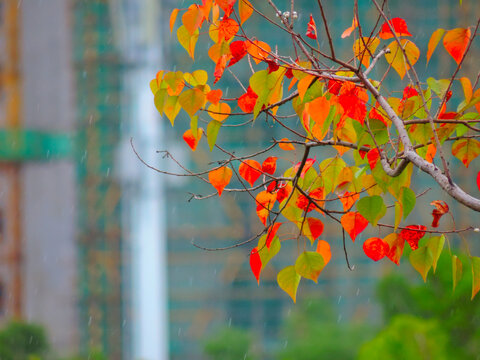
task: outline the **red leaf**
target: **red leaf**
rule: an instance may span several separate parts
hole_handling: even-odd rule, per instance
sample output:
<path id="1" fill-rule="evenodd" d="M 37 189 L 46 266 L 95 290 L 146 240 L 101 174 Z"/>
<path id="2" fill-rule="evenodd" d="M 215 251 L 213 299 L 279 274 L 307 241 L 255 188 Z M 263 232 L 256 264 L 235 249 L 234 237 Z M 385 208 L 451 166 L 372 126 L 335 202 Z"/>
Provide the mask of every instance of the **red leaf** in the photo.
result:
<path id="1" fill-rule="evenodd" d="M 287 77 L 289 79 L 293 78 L 293 72 L 291 68 L 290 69 L 289 67 L 285 73 L 285 77 Z"/>
<path id="2" fill-rule="evenodd" d="M 276 165 L 277 157 L 271 156 L 270 155 L 262 164 L 262 171 L 265 173 L 272 175 L 274 174 L 276 169 Z"/>
<path id="3" fill-rule="evenodd" d="M 435 206 L 435 210 L 434 208 L 432 212 L 433 219 L 432 224 L 431 226 L 435 228 L 438 227 L 440 218 L 445 214 L 449 212 L 449 208 L 447 204 L 443 201 L 439 200 L 434 201 L 429 204 Z"/>
<path id="4" fill-rule="evenodd" d="M 374 261 L 378 261 L 382 258 L 389 253 L 389 245 L 380 238 L 374 237 L 366 240 L 363 245 L 363 249 L 366 255 Z"/>
<path id="5" fill-rule="evenodd" d="M 242 162 L 239 167 L 239 172 L 240 176 L 244 179 L 245 179 L 252 187 L 255 182 L 261 175 L 262 174 L 261 170 L 261 166 L 257 161 L 249 159 Z"/>
<path id="6" fill-rule="evenodd" d="M 265 61 L 268 65 L 268 72 L 269 74 L 278 70 L 279 68 L 279 67 L 278 63 L 273 60 L 269 59 L 266 59 Z"/>
<path id="7" fill-rule="evenodd" d="M 234 5 L 237 0 L 214 0 L 215 3 L 224 11 L 226 16 L 229 16 L 232 11 Z"/>
<path id="8" fill-rule="evenodd" d="M 218 90 L 212 90 L 208 92 L 207 96 L 206 96 L 208 101 L 217 106 L 223 94 L 223 93 L 221 89 L 216 89 Z"/>
<path id="9" fill-rule="evenodd" d="M 246 113 L 249 113 L 253 111 L 257 100 L 258 96 L 251 88 L 250 85 L 247 89 L 247 92 L 238 99 L 238 105 L 241 109 L 243 111 Z"/>
<path id="10" fill-rule="evenodd" d="M 366 107 L 366 103 L 368 100 L 368 96 L 365 90 L 357 87 L 353 82 L 345 81 L 341 87 L 339 94 L 339 101 L 343 108 L 346 116 L 347 116 L 358 121 L 363 125 L 365 117 L 367 112 Z"/>
<path id="11" fill-rule="evenodd" d="M 229 168 L 224 166 L 209 172 L 209 180 L 212 185 L 217 190 L 220 197 L 223 191 L 223 190 L 230 181 L 232 174 L 232 170 Z"/>
<path id="12" fill-rule="evenodd" d="M 277 197 L 278 202 L 280 203 L 289 196 L 292 189 L 292 188 L 290 185 L 286 184 L 282 184 L 282 186 L 278 186 Z"/>
<path id="13" fill-rule="evenodd" d="M 313 190 L 309 193 L 309 197 L 307 197 L 303 195 L 299 195 L 296 203 L 297 207 L 298 207 L 307 213 L 317 208 L 315 204 L 315 203 L 321 206 L 321 202 L 323 199 L 323 188 L 318 188 Z"/>
<path id="14" fill-rule="evenodd" d="M 230 44 L 230 50 L 232 57 L 232 58 L 229 63 L 228 66 L 229 67 L 233 65 L 242 59 L 247 53 L 247 49 L 246 45 L 244 41 L 235 41 Z"/>
<path id="15" fill-rule="evenodd" d="M 257 247 L 255 247 L 255 248 L 251 250 L 250 257 L 250 265 L 252 272 L 257 280 L 258 284 L 259 283 L 260 275 L 262 267 L 262 264 L 259 252 L 258 251 Z"/>
<path id="16" fill-rule="evenodd" d="M 307 29 L 306 36 L 312 39 L 317 39 L 317 31 L 315 22 L 312 15 L 310 15 L 310 20 L 308 24 Z"/>
<path id="17" fill-rule="evenodd" d="M 443 39 L 443 44 L 448 53 L 453 57 L 457 64 L 459 64 L 463 57 L 467 48 L 468 44 L 470 40 L 471 32 L 469 28 L 458 28 L 451 30 L 447 31 Z"/>
<path id="18" fill-rule="evenodd" d="M 365 219 L 360 213 L 356 212 L 350 212 L 344 215 L 343 215 L 341 219 L 341 223 L 343 227 L 351 237 L 352 241 L 355 241 L 357 235 L 361 233 L 368 225 L 368 220 Z"/>
<path id="19" fill-rule="evenodd" d="M 400 232 L 400 236 L 405 240 L 406 240 L 412 249 L 412 250 L 416 250 L 418 247 L 418 243 L 419 241 L 425 234 L 426 227 L 422 225 L 408 225 L 407 227 Z"/>
<path id="20" fill-rule="evenodd" d="M 371 119 L 375 119 L 380 121 L 386 125 L 387 127 L 388 125 L 387 121 L 385 118 L 376 108 L 372 108 L 369 114 L 369 116 Z"/>
<path id="21" fill-rule="evenodd" d="M 367 157 L 369 165 L 372 170 L 374 169 L 377 163 L 380 158 L 380 154 L 377 148 L 368 150 Z"/>
<path id="22" fill-rule="evenodd" d="M 278 230 L 278 228 L 283 224 L 281 223 L 275 223 L 274 225 L 270 226 L 267 233 L 266 246 L 269 249 L 272 242 Z"/>
<path id="23" fill-rule="evenodd" d="M 400 18 L 394 18 L 389 21 L 393 28 L 397 36 L 412 36 L 408 30 L 407 25 L 404 19 Z M 385 39 L 389 39 L 394 37 L 394 36 L 387 22 L 386 21 L 383 25 L 379 34 L 380 38 Z"/>
<path id="24" fill-rule="evenodd" d="M 301 178 L 303 178 L 308 170 L 309 170 L 316 161 L 316 157 L 314 158 L 308 158 L 305 162 L 304 166 L 303 166 L 301 174 Z M 294 168 L 295 173 L 297 173 L 299 168 L 301 164 L 301 162 L 300 162 L 296 164 Z"/>
<path id="25" fill-rule="evenodd" d="M 312 235 L 315 240 L 319 237 L 320 237 L 323 232 L 324 228 L 324 225 L 322 221 L 316 218 L 307 218 L 307 220 L 310 230 L 311 235 Z"/>
<path id="26" fill-rule="evenodd" d="M 477 175 L 477 186 L 480 191 L 480 170 L 479 173 Z"/>
<path id="27" fill-rule="evenodd" d="M 197 137 L 194 136 L 192 131 L 189 128 L 183 135 L 183 139 L 193 151 L 195 151 L 199 141 L 201 139 L 202 133 L 202 131 L 199 127 Z"/>
<path id="28" fill-rule="evenodd" d="M 340 81 L 332 80 L 328 80 L 328 91 L 333 94 L 338 96 L 342 84 Z"/>
<path id="29" fill-rule="evenodd" d="M 404 88 L 402 100 L 405 100 L 409 98 L 414 96 L 418 96 L 419 95 L 417 90 L 413 87 L 411 86 L 407 86 Z"/>

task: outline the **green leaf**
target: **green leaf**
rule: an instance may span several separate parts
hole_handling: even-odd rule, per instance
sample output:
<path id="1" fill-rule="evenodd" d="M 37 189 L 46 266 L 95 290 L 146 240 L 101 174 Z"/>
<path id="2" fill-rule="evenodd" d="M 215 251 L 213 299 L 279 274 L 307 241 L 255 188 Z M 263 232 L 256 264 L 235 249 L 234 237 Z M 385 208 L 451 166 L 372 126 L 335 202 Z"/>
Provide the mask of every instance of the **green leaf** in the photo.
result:
<path id="1" fill-rule="evenodd" d="M 415 269 L 420 273 L 425 283 L 429 271 L 433 264 L 434 258 L 433 260 L 433 255 L 430 249 L 426 246 L 423 246 L 411 252 L 409 258 L 410 262 Z"/>
<path id="2" fill-rule="evenodd" d="M 301 276 L 312 280 L 317 283 L 317 279 L 323 269 L 325 265 L 322 255 L 316 252 L 303 252 L 297 259 L 295 265 L 295 269 L 297 273 Z"/>
<path id="3" fill-rule="evenodd" d="M 443 234 L 439 237 L 431 237 L 428 241 L 427 246 L 431 251 L 433 258 L 433 272 L 435 273 L 438 260 L 442 252 L 444 245 L 445 241 L 445 237 Z"/>
<path id="4" fill-rule="evenodd" d="M 267 234 L 264 234 L 259 240 L 257 248 L 259 249 L 258 252 L 260 256 L 262 264 L 262 270 L 263 270 L 270 260 L 276 255 L 277 255 L 281 248 L 281 243 L 278 236 L 275 236 L 272 241 L 270 245 L 270 248 L 267 248 L 266 245 Z"/>
<path id="5" fill-rule="evenodd" d="M 308 103 L 317 98 L 323 96 L 324 92 L 324 83 L 320 81 L 314 81 L 313 83 L 308 89 L 305 93 L 303 100 L 304 103 Z"/>
<path id="6" fill-rule="evenodd" d="M 439 98 L 443 98 L 449 86 L 450 82 L 451 81 L 447 79 L 443 79 L 437 80 L 431 77 L 427 79 L 427 83 L 432 90 Z"/>
<path id="7" fill-rule="evenodd" d="M 200 90 L 196 88 L 186 90 L 180 94 L 178 100 L 183 109 L 191 116 L 194 116 L 197 111 L 201 109 L 205 102 L 205 94 Z"/>
<path id="8" fill-rule="evenodd" d="M 325 196 L 334 190 L 337 185 L 337 180 L 343 168 L 347 166 L 344 160 L 340 158 L 328 158 L 321 162 L 320 167 L 321 172 L 324 183 L 324 194 Z"/>
<path id="9" fill-rule="evenodd" d="M 402 187 L 400 191 L 400 196 L 398 200 L 402 204 L 403 208 L 403 218 L 405 219 L 414 208 L 416 203 L 416 196 L 415 194 L 410 188 L 406 187 Z"/>
<path id="10" fill-rule="evenodd" d="M 207 129 L 207 139 L 210 149 L 210 151 L 212 151 L 215 145 L 219 130 L 220 130 L 221 124 L 221 123 L 215 120 L 213 120 L 208 124 Z"/>
<path id="11" fill-rule="evenodd" d="M 471 299 L 473 300 L 473 299 L 480 289 L 480 257 L 470 257 L 472 269 L 472 295 Z"/>
<path id="12" fill-rule="evenodd" d="M 280 271 L 277 276 L 277 280 L 279 287 L 287 293 L 291 297 L 294 302 L 296 302 L 296 295 L 297 291 L 301 278 L 299 274 L 298 275 L 295 269 L 295 266 L 288 266 Z"/>
<path id="13" fill-rule="evenodd" d="M 268 70 L 262 70 L 257 72 L 252 75 L 249 81 L 250 88 L 258 95 L 254 109 L 254 118 L 256 118 L 262 109 L 262 107 L 268 103 L 273 93 L 273 91 L 279 84 L 283 79 L 284 69 L 280 68 L 279 70 L 269 73 Z"/>
<path id="14" fill-rule="evenodd" d="M 192 116 L 191 119 L 190 124 L 190 128 L 194 137 L 198 140 L 197 138 L 198 134 L 198 116 Z"/>
<path id="15" fill-rule="evenodd" d="M 462 263 L 460 259 L 455 255 L 453 255 L 452 258 L 452 275 L 453 287 L 453 291 L 455 290 L 456 286 L 461 279 L 462 275 Z"/>
<path id="16" fill-rule="evenodd" d="M 163 116 L 165 103 L 168 97 L 167 90 L 165 89 L 160 89 L 155 93 L 154 98 L 154 103 L 159 113 Z"/>
<path id="17" fill-rule="evenodd" d="M 152 79 L 149 84 L 152 94 L 154 94 L 154 96 L 159 89 L 157 79 L 155 78 L 156 79 Z"/>
<path id="18" fill-rule="evenodd" d="M 378 220 L 384 216 L 387 210 L 382 197 L 377 195 L 371 196 L 365 197 L 359 200 L 357 204 L 357 209 L 361 215 L 362 215 L 375 227 L 378 221 Z"/>
<path id="19" fill-rule="evenodd" d="M 181 106 L 178 101 L 178 96 L 167 96 L 166 100 L 163 107 L 163 111 L 173 126 L 176 117 L 180 111 L 181 110 Z"/>

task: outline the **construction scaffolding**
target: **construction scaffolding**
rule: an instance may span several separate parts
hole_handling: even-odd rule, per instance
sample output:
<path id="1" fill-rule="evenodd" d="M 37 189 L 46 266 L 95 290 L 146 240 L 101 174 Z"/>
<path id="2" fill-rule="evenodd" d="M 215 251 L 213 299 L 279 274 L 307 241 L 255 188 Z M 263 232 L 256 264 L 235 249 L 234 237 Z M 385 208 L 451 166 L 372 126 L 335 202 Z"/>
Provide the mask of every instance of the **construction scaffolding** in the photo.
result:
<path id="1" fill-rule="evenodd" d="M 110 360 L 122 359 L 123 310 L 122 291 L 122 236 L 121 225 L 120 186 L 114 175 L 115 151 L 120 139 L 120 120 L 122 111 L 121 96 L 121 72 L 124 66 L 117 50 L 114 45 L 111 22 L 110 1 L 102 0 L 82 1 L 74 1 L 73 12 L 74 20 L 73 41 L 77 98 L 77 170 L 79 213 L 78 227 L 79 291 L 79 303 L 81 336 L 80 347 L 84 353 L 92 349 L 101 350 Z"/>

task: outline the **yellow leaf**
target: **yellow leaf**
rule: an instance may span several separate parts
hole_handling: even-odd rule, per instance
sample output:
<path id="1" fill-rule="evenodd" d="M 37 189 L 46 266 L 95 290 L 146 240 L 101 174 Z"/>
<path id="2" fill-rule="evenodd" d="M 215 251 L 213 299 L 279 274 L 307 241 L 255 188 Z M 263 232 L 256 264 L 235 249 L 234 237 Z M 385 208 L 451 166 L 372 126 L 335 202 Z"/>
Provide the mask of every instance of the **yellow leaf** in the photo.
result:
<path id="1" fill-rule="evenodd" d="M 177 37 L 179 42 L 182 46 L 187 52 L 192 59 L 194 59 L 195 46 L 197 42 L 199 34 L 199 29 L 195 30 L 194 34 L 190 35 L 189 31 L 186 29 L 184 25 L 181 25 L 177 30 Z"/>
<path id="2" fill-rule="evenodd" d="M 405 39 L 400 39 L 401 47 L 399 45 L 396 41 L 392 42 L 388 47 L 390 49 L 390 53 L 386 53 L 385 57 L 388 63 L 396 70 L 402 80 L 403 78 L 410 67 L 405 58 L 405 54 L 408 59 L 412 67 L 416 63 L 420 55 L 420 51 L 414 43 L 409 40 Z"/>
<path id="3" fill-rule="evenodd" d="M 353 50 L 354 54 L 361 62 L 367 69 L 370 64 L 371 55 L 373 55 L 376 49 L 380 43 L 379 39 L 375 37 L 373 38 L 363 37 L 363 42 L 362 39 L 358 39 L 354 42 L 353 46 Z"/>
<path id="4" fill-rule="evenodd" d="M 294 302 L 296 302 L 296 295 L 298 287 L 301 277 L 297 273 L 294 266 L 288 266 L 279 272 L 277 276 L 277 280 L 279 287 L 287 293 L 291 297 Z"/>

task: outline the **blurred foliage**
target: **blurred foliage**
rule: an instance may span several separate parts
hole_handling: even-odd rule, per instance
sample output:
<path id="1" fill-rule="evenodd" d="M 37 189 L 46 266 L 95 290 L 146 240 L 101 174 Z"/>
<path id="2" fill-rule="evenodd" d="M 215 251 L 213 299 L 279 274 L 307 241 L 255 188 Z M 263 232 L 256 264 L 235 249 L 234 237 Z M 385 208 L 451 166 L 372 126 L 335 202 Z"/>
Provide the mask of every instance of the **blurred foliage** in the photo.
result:
<path id="1" fill-rule="evenodd" d="M 4 327 L 0 332 L 0 360 L 35 360 L 39 359 L 46 354 L 48 347 L 47 337 L 43 328 L 37 325 L 18 322 L 11 322 Z"/>
<path id="2" fill-rule="evenodd" d="M 284 326 L 284 331 L 287 342 L 285 348 L 280 351 L 276 358 L 283 360 L 291 359 L 302 360 L 346 360 L 355 359 L 360 345 L 373 336 L 373 329 L 369 326 L 365 324 L 345 324 L 337 322 L 337 315 L 328 302 L 316 300 L 306 302 L 298 306 L 287 319 Z"/>
<path id="3" fill-rule="evenodd" d="M 245 330 L 232 327 L 228 327 L 219 331 L 205 343 L 204 351 L 210 360 L 237 360 L 241 359 L 248 360 L 253 360 L 257 359 L 253 355 L 251 350 L 252 346 L 252 338 L 249 332 Z"/>
<path id="4" fill-rule="evenodd" d="M 446 345 L 445 350 L 449 359 L 460 359 L 464 360 L 477 359 L 480 352 L 480 301 L 479 296 L 470 301 L 472 280 L 470 264 L 467 258 L 462 258 L 463 266 L 463 278 L 453 293 L 452 288 L 452 274 L 450 256 L 444 254 L 440 258 L 435 275 L 430 274 L 427 283 L 413 283 L 411 279 L 397 274 L 385 277 L 379 284 L 377 294 L 378 299 L 383 309 L 384 322 L 393 324 L 399 314 L 407 314 L 427 323 L 431 320 L 436 322 L 446 336 L 445 341 Z M 408 359 L 426 359 L 430 357 L 414 357 Z M 382 333 L 377 337 L 383 337 Z"/>
<path id="5" fill-rule="evenodd" d="M 448 335 L 437 320 L 428 320 L 409 315 L 396 315 L 391 321 L 374 339 L 364 344 L 360 350 L 358 360 L 381 360 L 386 359 L 397 360 L 410 359 L 408 360 L 427 359 L 444 360 L 453 359 L 447 355 L 447 347 Z"/>

